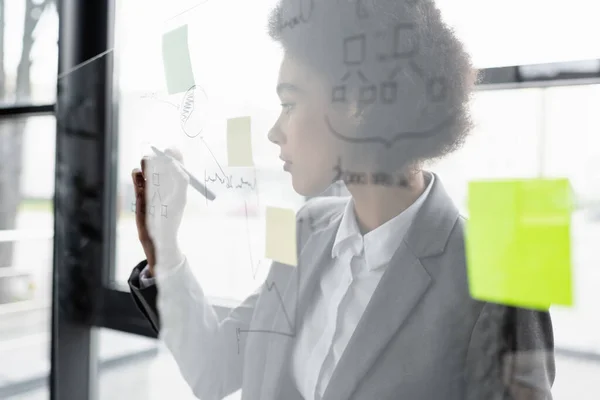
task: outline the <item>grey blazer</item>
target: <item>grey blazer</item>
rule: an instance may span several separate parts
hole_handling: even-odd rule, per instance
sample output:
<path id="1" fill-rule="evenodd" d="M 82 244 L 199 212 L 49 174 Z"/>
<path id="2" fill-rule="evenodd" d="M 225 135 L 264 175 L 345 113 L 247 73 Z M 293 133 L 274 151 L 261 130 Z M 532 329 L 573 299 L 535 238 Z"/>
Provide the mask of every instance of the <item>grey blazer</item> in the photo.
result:
<path id="1" fill-rule="evenodd" d="M 548 313 L 497 305 L 473 300 L 469 295 L 465 265 L 464 220 L 436 177 L 433 188 L 391 261 L 340 360 L 324 394 L 323 400 L 419 399 L 424 400 L 552 399 L 550 390 L 555 374 L 552 325 Z M 221 322 L 223 336 L 231 345 L 222 347 L 222 362 L 227 366 L 217 378 L 223 396 L 242 388 L 242 399 L 301 399 L 291 376 L 290 359 L 296 333 L 302 327 L 302 316 L 313 298 L 322 265 L 330 260 L 332 245 L 347 198 L 317 198 L 308 202 L 298 213 L 298 268 L 274 262 L 265 282 L 259 290 Z M 129 282 L 136 303 L 157 330 L 161 327 L 156 306 L 156 288 L 139 289 L 139 271 L 146 264 L 141 263 L 134 270 Z M 303 249 L 318 249 L 309 254 Z"/>

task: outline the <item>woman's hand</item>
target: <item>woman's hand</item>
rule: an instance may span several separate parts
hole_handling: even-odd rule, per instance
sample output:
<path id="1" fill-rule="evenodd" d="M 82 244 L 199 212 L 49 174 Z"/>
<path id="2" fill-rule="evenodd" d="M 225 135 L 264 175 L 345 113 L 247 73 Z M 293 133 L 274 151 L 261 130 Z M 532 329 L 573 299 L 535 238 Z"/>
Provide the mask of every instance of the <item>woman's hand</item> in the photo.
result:
<path id="1" fill-rule="evenodd" d="M 187 189 L 189 178 L 176 163 L 169 157 L 153 155 L 144 158 L 141 162 L 141 169 L 133 169 L 132 174 L 136 197 L 136 223 L 139 239 L 147 258 L 150 274 L 154 276 L 156 265 L 163 266 L 175 265 L 180 263 L 183 257 L 179 249 L 177 236 L 187 198 Z M 164 153 L 182 162 L 182 157 L 180 152 L 174 149 L 168 149 Z"/>

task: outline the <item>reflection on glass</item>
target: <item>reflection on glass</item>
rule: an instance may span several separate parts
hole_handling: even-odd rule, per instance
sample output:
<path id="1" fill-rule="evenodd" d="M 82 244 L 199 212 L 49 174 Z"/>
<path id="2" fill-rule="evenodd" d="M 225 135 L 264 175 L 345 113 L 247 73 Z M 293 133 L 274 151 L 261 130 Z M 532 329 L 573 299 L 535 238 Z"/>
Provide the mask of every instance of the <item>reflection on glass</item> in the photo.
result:
<path id="1" fill-rule="evenodd" d="M 0 70 L 0 103 L 7 105 L 52 104 L 56 98 L 57 55 L 58 23 L 58 14 L 56 8 L 56 1 L 17 0 L 15 1 L 1 1 L 0 6 L 0 36 L 2 40 L 0 47 L 0 62 L 3 67 Z"/>
<path id="2" fill-rule="evenodd" d="M 556 374 L 553 327 L 549 312 L 473 300 L 468 285 L 464 246 L 466 221 L 459 215 L 464 208 L 466 183 L 472 179 L 546 176 L 547 166 L 546 94 L 537 90 L 479 94 L 471 101 L 476 75 L 469 56 L 430 1 L 321 1 L 284 0 L 265 4 L 207 2 L 186 13 L 186 1 L 150 9 L 137 25 L 131 23 L 137 8 L 131 3 L 121 3 L 119 33 L 125 39 L 120 49 L 119 173 L 117 279 L 129 281 L 135 299 L 173 356 L 185 381 L 197 397 L 223 397 L 241 390 L 244 398 L 390 398 L 400 392 L 412 398 L 486 398 L 506 394 L 521 398 L 549 397 Z M 168 83 L 174 53 L 193 69 L 193 83 L 186 78 L 188 87 Z M 165 34 L 185 27 L 187 34 L 174 51 L 165 51 Z M 287 222 L 268 220 L 280 208 L 296 214 L 295 235 Z M 217 196 L 213 201 L 203 197 L 195 186 L 195 178 Z M 331 184 L 344 186 L 350 196 L 322 196 L 338 192 Z M 240 307 L 233 308 L 222 298 L 234 299 Z M 280 245 L 274 238 L 293 242 L 291 247 Z M 145 151 L 150 145 L 167 155 Z"/>

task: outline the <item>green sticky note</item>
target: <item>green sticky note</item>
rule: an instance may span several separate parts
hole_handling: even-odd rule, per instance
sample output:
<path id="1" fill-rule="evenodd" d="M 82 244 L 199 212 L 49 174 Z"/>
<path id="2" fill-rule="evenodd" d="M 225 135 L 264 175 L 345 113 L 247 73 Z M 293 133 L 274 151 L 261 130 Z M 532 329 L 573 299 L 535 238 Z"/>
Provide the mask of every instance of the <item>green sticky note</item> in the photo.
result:
<path id="1" fill-rule="evenodd" d="M 164 34 L 162 40 L 162 52 L 164 69 L 168 94 L 174 94 L 184 92 L 193 87 L 195 83 L 189 51 L 188 42 L 188 25 L 184 25 Z"/>
<path id="2" fill-rule="evenodd" d="M 517 179 L 493 181 L 475 181 L 469 183 L 468 192 L 469 219 L 466 231 L 466 249 L 468 277 L 471 296 L 475 299 L 519 307 L 546 310 L 552 305 L 572 306 L 573 302 L 570 228 L 571 224 L 572 201 L 571 188 L 568 179 Z"/>
<path id="3" fill-rule="evenodd" d="M 228 165 L 231 167 L 246 167 L 253 166 L 252 148 L 251 139 L 251 119 L 248 115 L 247 117 L 232 118 L 227 120 L 227 137 Z"/>
<path id="4" fill-rule="evenodd" d="M 266 207 L 266 238 L 265 242 L 266 246 L 265 257 L 272 260 L 293 266 L 297 266 L 296 220 L 296 214 L 294 210 L 274 207 Z"/>

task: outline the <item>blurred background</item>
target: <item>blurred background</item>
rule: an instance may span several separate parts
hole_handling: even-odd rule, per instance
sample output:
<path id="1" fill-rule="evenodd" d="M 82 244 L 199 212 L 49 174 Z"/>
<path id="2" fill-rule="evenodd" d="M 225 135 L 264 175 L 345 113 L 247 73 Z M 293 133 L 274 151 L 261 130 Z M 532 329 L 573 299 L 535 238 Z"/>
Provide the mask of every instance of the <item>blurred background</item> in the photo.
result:
<path id="1" fill-rule="evenodd" d="M 199 177 L 219 176 L 256 183 L 252 189 L 238 189 L 216 182 L 209 185 L 220 200 L 210 204 L 192 190 L 180 234 L 183 248 L 207 294 L 224 307 L 231 307 L 251 293 L 267 275 L 268 263 L 264 258 L 264 207 L 269 204 L 297 209 L 307 200 L 292 192 L 289 176 L 282 171 L 276 148 L 265 137 L 280 110 L 275 88 L 281 53 L 266 35 L 266 18 L 275 0 L 252 2 L 237 0 L 102 0 L 104 13 L 93 13 L 98 7 L 57 0 L 0 0 L 0 320 L 0 399 L 47 399 L 50 391 L 51 351 L 73 351 L 95 378 L 88 382 L 99 398 L 157 399 L 175 395 L 179 399 L 193 398 L 168 352 L 142 328 L 132 328 L 140 318 L 134 311 L 109 307 L 129 298 L 125 284 L 132 268 L 144 258 L 135 230 L 130 172 L 151 143 L 161 148 L 173 144 L 182 150 L 187 167 Z M 476 126 L 464 149 L 428 168 L 438 173 L 461 211 L 467 213 L 467 182 L 476 179 L 515 177 L 569 177 L 577 202 L 572 222 L 572 245 L 575 303 L 571 308 L 552 307 L 557 354 L 557 376 L 554 388 L 554 399 L 600 399 L 600 312 L 600 252 L 600 92 L 600 4 L 595 0 L 508 0 L 502 1 L 436 0 L 446 20 L 466 44 L 484 78 L 473 99 L 472 110 Z M 110 37 L 104 53 L 90 43 L 89 65 L 102 63 L 99 85 L 111 88 L 109 123 L 113 139 L 102 143 L 110 157 L 105 193 L 109 206 L 101 214 L 110 238 L 109 255 L 98 262 L 106 273 L 100 282 L 103 307 L 87 332 L 85 350 L 67 350 L 71 333 L 52 338 L 52 301 L 55 218 L 54 205 L 58 133 L 55 107 L 60 90 L 59 51 L 76 44 L 59 40 L 59 28 L 72 22 L 60 19 L 81 17 L 99 24 L 95 34 Z M 182 133 L 175 102 L 182 99 L 166 94 L 160 38 L 166 31 L 188 24 L 188 44 L 196 81 L 198 99 L 211 117 L 190 118 L 191 130 L 201 126 L 202 133 L 194 137 Z M 254 168 L 241 170 L 226 168 L 226 119 L 251 115 Z M 85 45 L 89 40 L 84 34 L 77 43 Z"/>

